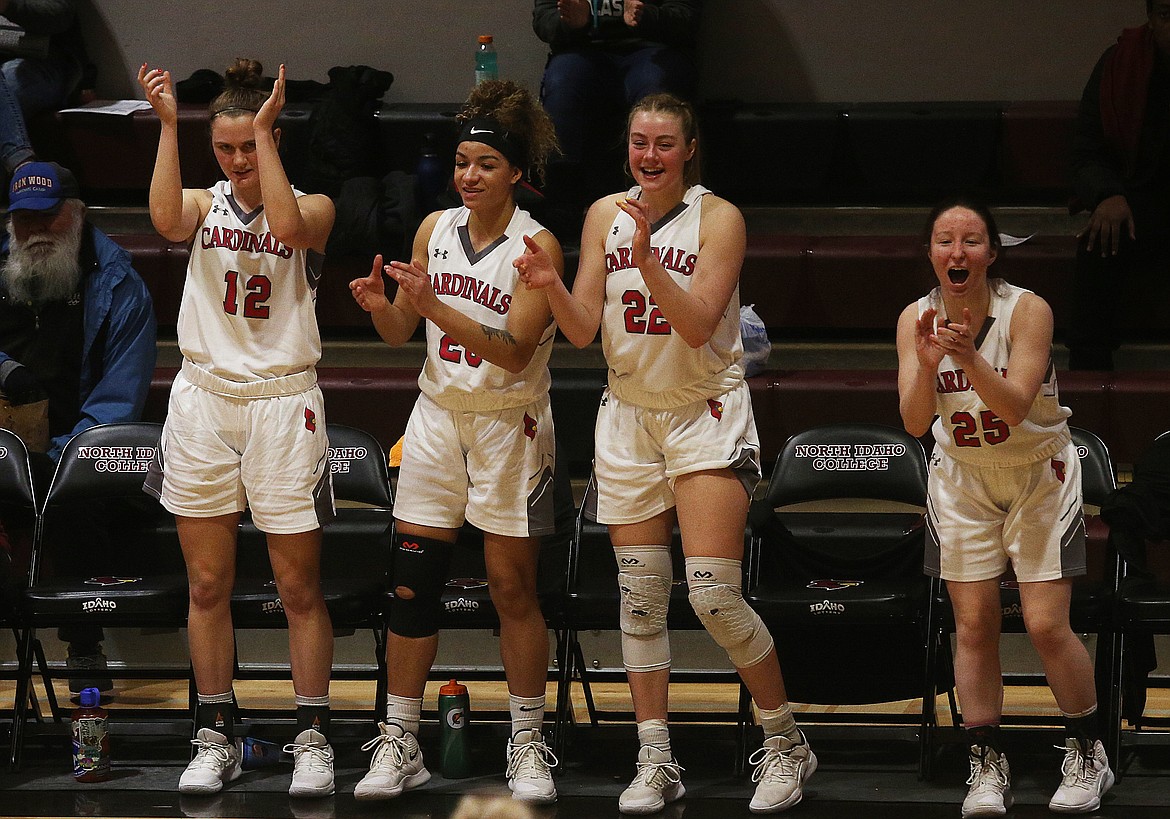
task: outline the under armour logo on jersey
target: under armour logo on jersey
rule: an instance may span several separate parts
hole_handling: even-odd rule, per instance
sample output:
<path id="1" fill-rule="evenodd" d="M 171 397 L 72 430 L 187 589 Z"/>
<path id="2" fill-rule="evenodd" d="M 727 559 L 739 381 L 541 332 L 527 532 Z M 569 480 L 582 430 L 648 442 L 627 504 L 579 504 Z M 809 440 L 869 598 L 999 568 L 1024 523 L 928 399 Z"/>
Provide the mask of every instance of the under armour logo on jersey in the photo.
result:
<path id="1" fill-rule="evenodd" d="M 1065 479 L 1066 466 L 1064 462 L 1056 459 L 1051 459 L 1051 465 L 1057 480 L 1063 484 Z"/>
<path id="2" fill-rule="evenodd" d="M 933 467 L 937 467 L 941 463 L 941 459 L 938 454 L 932 453 L 930 460 L 930 465 Z"/>
<path id="3" fill-rule="evenodd" d="M 523 418 L 524 422 L 524 433 L 526 437 L 534 440 L 537 432 L 537 421 L 530 416 L 529 414 L 525 413 Z"/>
<path id="4" fill-rule="evenodd" d="M 717 420 L 721 420 L 723 413 L 723 402 L 712 399 L 708 399 L 707 402 L 711 416 Z"/>
<path id="5" fill-rule="evenodd" d="M 616 236 L 619 232 L 619 228 L 616 224 L 612 229 L 612 234 Z"/>
<path id="6" fill-rule="evenodd" d="M 211 213 L 223 216 L 229 215 L 229 211 L 226 206 L 225 206 L 217 202 L 212 204 Z"/>
<path id="7" fill-rule="evenodd" d="M 448 258 L 449 251 L 445 249 L 435 248 L 433 252 L 433 258 L 441 258 L 445 260 Z"/>
<path id="8" fill-rule="evenodd" d="M 315 433 L 317 428 L 315 412 L 310 408 L 306 407 L 304 412 L 305 424 L 305 428 L 311 432 Z"/>

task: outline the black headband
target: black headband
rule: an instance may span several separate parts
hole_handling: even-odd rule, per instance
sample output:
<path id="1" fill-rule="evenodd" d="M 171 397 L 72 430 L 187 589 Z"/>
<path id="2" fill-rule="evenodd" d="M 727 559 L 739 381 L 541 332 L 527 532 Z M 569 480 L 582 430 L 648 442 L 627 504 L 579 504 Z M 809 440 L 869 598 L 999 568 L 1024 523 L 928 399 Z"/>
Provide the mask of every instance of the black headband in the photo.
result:
<path id="1" fill-rule="evenodd" d="M 492 118 L 474 118 L 464 123 L 459 139 L 460 143 L 468 141 L 482 143 L 497 150 L 513 165 L 527 171 L 527 164 L 524 147 L 521 139 L 503 127 Z"/>

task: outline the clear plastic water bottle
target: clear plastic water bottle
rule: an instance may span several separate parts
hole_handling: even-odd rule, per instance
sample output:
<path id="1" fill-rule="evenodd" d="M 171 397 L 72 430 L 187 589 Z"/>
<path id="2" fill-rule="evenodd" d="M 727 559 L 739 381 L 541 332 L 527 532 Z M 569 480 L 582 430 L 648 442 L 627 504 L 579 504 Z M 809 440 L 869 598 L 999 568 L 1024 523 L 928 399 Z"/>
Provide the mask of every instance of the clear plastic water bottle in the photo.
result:
<path id="1" fill-rule="evenodd" d="M 96 688 L 84 688 L 80 694 L 80 705 L 72 712 L 73 775 L 78 782 L 100 782 L 108 779 L 111 771 L 110 747 L 107 722 L 108 712 L 100 706 L 100 691 Z"/>
<path id="2" fill-rule="evenodd" d="M 499 78 L 497 55 L 493 42 L 493 35 L 479 35 L 476 51 L 475 74 L 475 83 L 477 84 L 485 80 L 495 80 Z"/>
<path id="3" fill-rule="evenodd" d="M 440 719 L 440 746 L 441 768 L 444 778 L 450 779 L 466 777 L 471 773 L 470 758 L 466 731 L 470 708 L 467 688 L 453 679 L 448 684 L 440 687 L 438 707 Z"/>

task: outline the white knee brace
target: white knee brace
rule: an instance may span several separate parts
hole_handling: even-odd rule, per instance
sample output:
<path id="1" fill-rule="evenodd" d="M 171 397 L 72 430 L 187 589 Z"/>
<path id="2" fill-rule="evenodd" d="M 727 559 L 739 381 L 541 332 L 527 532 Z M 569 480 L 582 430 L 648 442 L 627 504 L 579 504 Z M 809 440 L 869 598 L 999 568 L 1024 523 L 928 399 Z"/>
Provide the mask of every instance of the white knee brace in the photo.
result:
<path id="1" fill-rule="evenodd" d="M 687 580 L 691 605 L 706 629 L 720 646 L 724 648 L 736 668 L 749 668 L 765 659 L 773 647 L 772 637 L 760 617 L 744 600 L 742 594 L 742 561 L 712 557 L 687 557 L 686 562 Z"/>
<path id="2" fill-rule="evenodd" d="M 624 665 L 629 672 L 646 672 L 669 668 L 671 663 L 669 639 L 666 627 L 672 576 L 672 563 L 669 547 L 665 545 L 619 546 L 615 550 L 619 569 L 618 580 L 620 595 L 620 622 Z"/>

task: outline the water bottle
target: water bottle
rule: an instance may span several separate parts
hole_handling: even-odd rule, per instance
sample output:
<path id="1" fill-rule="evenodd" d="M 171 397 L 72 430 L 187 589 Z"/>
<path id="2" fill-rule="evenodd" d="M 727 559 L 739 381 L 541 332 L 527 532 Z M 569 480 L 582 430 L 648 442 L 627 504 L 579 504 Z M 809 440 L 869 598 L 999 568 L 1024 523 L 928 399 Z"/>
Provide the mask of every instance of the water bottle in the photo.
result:
<path id="1" fill-rule="evenodd" d="M 416 197 L 420 212 L 425 214 L 437 209 L 439 195 L 447 188 L 447 174 L 438 156 L 433 133 L 426 133 L 416 168 Z"/>
<path id="2" fill-rule="evenodd" d="M 78 782 L 100 782 L 109 779 L 111 768 L 110 749 L 107 722 L 109 713 L 100 706 L 100 691 L 96 688 L 85 688 L 80 694 L 80 704 L 72 714 L 73 775 Z"/>
<path id="3" fill-rule="evenodd" d="M 466 729 L 470 710 L 467 688 L 452 678 L 448 684 L 440 687 L 438 705 L 440 721 L 440 766 L 444 777 L 450 779 L 466 777 L 470 775 L 471 769 Z"/>
<path id="4" fill-rule="evenodd" d="M 493 35 L 479 35 L 476 52 L 475 73 L 475 83 L 477 84 L 485 80 L 498 80 L 498 69 L 497 54 L 493 44 Z"/>

